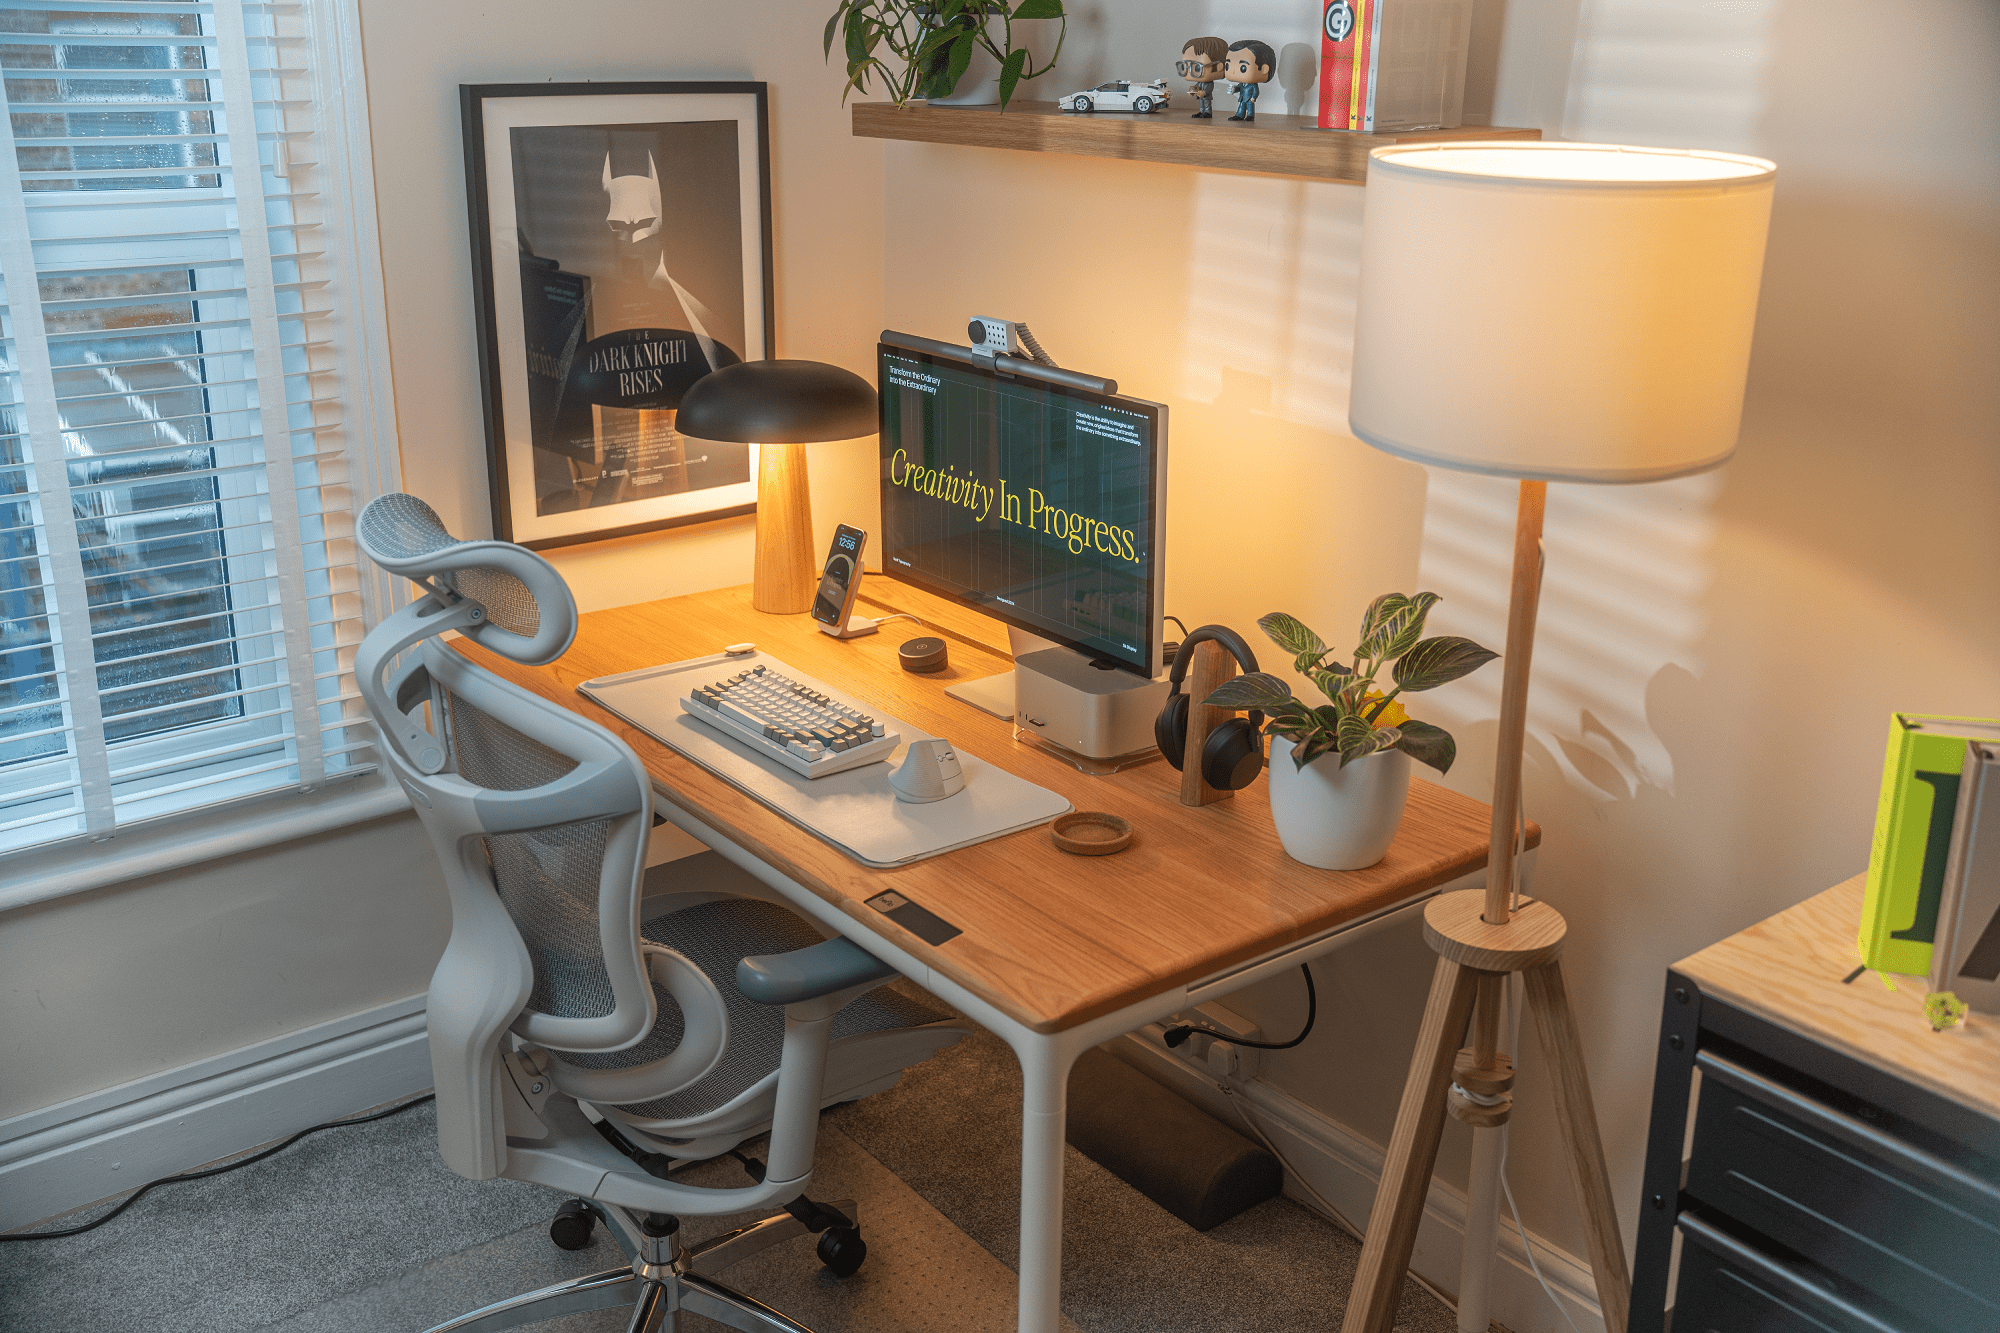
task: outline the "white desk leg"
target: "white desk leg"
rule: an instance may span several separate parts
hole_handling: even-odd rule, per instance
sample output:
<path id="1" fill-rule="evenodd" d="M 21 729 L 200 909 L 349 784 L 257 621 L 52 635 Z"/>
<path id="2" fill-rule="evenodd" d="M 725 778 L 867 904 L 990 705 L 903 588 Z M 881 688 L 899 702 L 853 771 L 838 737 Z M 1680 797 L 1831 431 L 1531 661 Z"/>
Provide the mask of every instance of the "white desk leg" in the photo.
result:
<path id="1" fill-rule="evenodd" d="M 1079 1049 L 1061 1037 L 1024 1033 L 1013 1045 L 1024 1077 L 1018 1311 L 1018 1333 L 1057 1333 L 1060 1323 L 1061 1250 L 1067 1079 Z"/>

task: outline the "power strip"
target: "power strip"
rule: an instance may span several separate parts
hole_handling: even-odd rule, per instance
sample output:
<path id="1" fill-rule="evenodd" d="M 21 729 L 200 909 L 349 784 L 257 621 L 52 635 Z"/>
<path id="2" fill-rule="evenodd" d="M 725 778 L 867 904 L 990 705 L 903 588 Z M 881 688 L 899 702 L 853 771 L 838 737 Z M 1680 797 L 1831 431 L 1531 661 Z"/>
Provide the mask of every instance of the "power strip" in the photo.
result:
<path id="1" fill-rule="evenodd" d="M 1199 1024 L 1244 1040 L 1263 1040 L 1261 1029 L 1257 1024 L 1220 1004 L 1211 1002 L 1177 1014 L 1160 1023 L 1147 1025 L 1139 1033 L 1145 1040 L 1183 1062 L 1201 1068 L 1215 1078 L 1242 1083 L 1252 1081 L 1258 1076 L 1260 1052 L 1219 1040 L 1205 1032 L 1196 1031 L 1178 1048 L 1166 1047 L 1163 1036 L 1167 1028 L 1183 1024 Z"/>

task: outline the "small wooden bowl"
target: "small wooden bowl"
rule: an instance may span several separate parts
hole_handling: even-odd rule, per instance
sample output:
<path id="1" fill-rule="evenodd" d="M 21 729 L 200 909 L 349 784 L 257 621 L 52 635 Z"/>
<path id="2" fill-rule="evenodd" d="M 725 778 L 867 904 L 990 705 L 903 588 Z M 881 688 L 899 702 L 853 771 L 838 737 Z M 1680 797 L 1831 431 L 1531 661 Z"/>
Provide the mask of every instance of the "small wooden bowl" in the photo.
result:
<path id="1" fill-rule="evenodd" d="M 1079 811 L 1060 816 L 1051 825 L 1051 839 L 1059 849 L 1075 855 L 1094 856 L 1110 855 L 1124 850 L 1132 843 L 1133 833 L 1128 822 L 1119 816 L 1103 812 Z"/>

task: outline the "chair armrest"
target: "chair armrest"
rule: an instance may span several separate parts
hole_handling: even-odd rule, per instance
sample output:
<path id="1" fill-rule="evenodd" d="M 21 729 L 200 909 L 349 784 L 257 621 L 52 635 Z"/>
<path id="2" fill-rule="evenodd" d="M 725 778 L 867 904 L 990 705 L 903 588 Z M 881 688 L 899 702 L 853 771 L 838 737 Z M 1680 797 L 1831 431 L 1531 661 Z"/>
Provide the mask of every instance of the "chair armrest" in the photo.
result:
<path id="1" fill-rule="evenodd" d="M 897 975 L 895 968 L 882 963 L 843 937 L 805 948 L 778 954 L 744 957 L 737 966 L 736 985 L 747 998 L 759 1003 L 776 1006 L 799 1003 L 867 983 L 885 981 Z"/>

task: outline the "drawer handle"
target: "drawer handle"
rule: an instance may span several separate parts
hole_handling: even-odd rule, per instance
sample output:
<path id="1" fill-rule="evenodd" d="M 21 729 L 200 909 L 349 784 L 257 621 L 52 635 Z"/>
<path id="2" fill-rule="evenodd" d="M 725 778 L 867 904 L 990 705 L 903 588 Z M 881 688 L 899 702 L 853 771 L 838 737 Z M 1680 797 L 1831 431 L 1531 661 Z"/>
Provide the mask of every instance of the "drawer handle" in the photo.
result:
<path id="1" fill-rule="evenodd" d="M 1716 1228 L 1698 1213 L 1690 1211 L 1679 1214 L 1675 1223 L 1687 1239 L 1698 1244 L 1777 1288 L 1789 1297 L 1815 1302 L 1854 1321 L 1860 1327 L 1880 1333 L 1902 1333 L 1898 1329 L 1826 1288 L 1805 1278 L 1764 1253 Z"/>
<path id="2" fill-rule="evenodd" d="M 1850 1145 L 1865 1150 L 1938 1183 L 1964 1192 L 2000 1213 L 2000 1188 L 1933 1154 L 1898 1139 L 1711 1052 L 1702 1050 L 1695 1059 L 1705 1079 L 1710 1078 L 1758 1102 L 1782 1111 Z"/>

